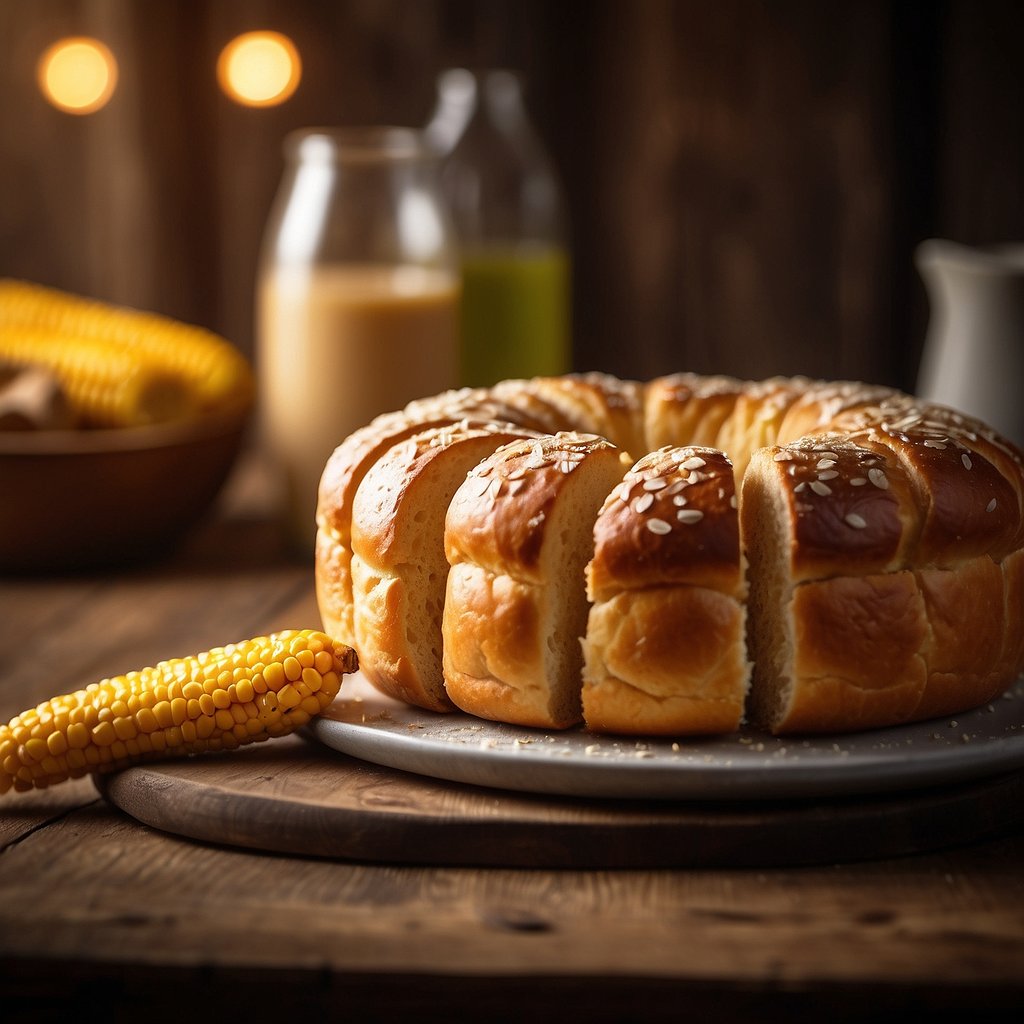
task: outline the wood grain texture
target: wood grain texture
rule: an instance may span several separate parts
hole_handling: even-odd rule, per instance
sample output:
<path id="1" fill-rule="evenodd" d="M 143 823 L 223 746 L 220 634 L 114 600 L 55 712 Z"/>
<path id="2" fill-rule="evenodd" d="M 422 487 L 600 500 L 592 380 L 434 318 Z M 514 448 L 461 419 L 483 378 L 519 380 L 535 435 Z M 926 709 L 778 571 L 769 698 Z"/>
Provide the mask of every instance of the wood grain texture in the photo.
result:
<path id="1" fill-rule="evenodd" d="M 274 852 L 415 865 L 569 868 L 759 867 L 835 863 L 924 852 L 1006 834 L 1024 822 L 1024 772 L 983 782 L 888 798 L 749 803 L 731 806 L 689 805 L 684 802 L 601 801 L 529 796 L 437 781 L 361 762 L 295 737 L 224 756 L 142 766 L 98 779 L 100 791 L 114 804 L 142 822 L 171 833 L 205 841 Z"/>

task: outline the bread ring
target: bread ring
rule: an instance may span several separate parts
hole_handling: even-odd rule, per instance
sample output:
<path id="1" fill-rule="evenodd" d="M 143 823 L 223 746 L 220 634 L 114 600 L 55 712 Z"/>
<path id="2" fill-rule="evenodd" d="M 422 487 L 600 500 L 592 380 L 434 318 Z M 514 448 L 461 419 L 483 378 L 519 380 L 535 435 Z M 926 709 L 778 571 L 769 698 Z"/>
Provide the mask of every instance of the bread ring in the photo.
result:
<path id="1" fill-rule="evenodd" d="M 430 520 L 431 574 L 447 576 L 430 663 L 431 679 L 376 684 L 413 704 L 556 729 L 579 723 L 596 732 L 679 734 L 734 731 L 743 720 L 778 734 L 862 730 L 952 714 L 983 704 L 1009 688 L 1024 668 L 1024 467 L 1020 451 L 977 420 L 884 387 L 790 377 L 757 382 L 679 373 L 640 384 L 598 373 L 502 382 L 492 388 L 448 392 L 386 415 L 343 442 L 325 469 L 319 495 L 315 584 L 325 630 L 356 648 L 373 678 L 381 636 L 405 636 L 406 646 L 418 646 L 408 612 L 383 599 L 381 556 L 405 518 Z M 492 437 L 455 457 L 431 458 L 441 489 L 413 487 L 408 462 L 394 454 L 412 438 L 456 426 Z M 538 513 L 524 498 L 480 504 L 484 479 L 572 508 L 558 519 L 555 557 L 546 552 L 555 534 L 527 526 Z M 407 497 L 388 509 L 370 496 L 381 488 Z M 359 537 L 362 583 L 353 591 L 353 545 Z M 520 548 L 493 546 L 515 524 Z M 525 554 L 531 543 L 547 569 L 539 575 Z M 570 471 L 552 474 L 551 465 L 560 458 Z M 536 609 L 565 606 L 546 620 Z"/>

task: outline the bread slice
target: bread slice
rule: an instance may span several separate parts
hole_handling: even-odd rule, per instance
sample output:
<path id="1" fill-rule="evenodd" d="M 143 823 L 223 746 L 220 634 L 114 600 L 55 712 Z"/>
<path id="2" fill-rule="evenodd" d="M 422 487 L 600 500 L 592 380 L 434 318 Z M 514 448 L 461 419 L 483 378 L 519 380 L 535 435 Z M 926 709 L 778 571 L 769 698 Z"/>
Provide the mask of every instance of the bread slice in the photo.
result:
<path id="1" fill-rule="evenodd" d="M 646 734 L 704 734 L 733 732 L 741 722 L 750 675 L 745 639 L 745 574 L 741 560 L 733 466 L 721 451 L 694 447 L 665 447 L 642 458 L 607 499 L 595 523 L 595 554 L 587 570 L 588 594 L 592 602 L 584 644 L 583 711 L 586 724 L 595 731 Z"/>
<path id="2" fill-rule="evenodd" d="M 443 663 L 446 692 L 456 706 L 479 717 L 542 728 L 566 728 L 581 721 L 581 639 L 585 631 L 588 607 L 583 572 L 593 553 L 593 525 L 601 504 L 629 467 L 628 457 L 608 441 L 590 434 L 560 433 L 504 446 L 472 472 L 453 497 L 446 521 L 445 546 L 450 566 L 443 618 Z"/>
<path id="3" fill-rule="evenodd" d="M 749 563 L 749 645 L 755 666 L 749 713 L 752 719 L 775 733 L 848 731 L 908 720 L 921 699 L 926 684 L 926 667 L 920 653 L 929 631 L 926 609 L 913 572 L 906 569 L 920 526 L 911 483 L 895 458 L 837 435 L 754 452 L 742 485 L 741 538 Z"/>
<path id="4" fill-rule="evenodd" d="M 462 423 L 425 430 L 393 446 L 369 468 L 354 495 L 351 524 L 351 569 L 354 605 L 354 643 L 363 673 L 380 691 L 414 705 L 442 712 L 453 708 L 444 691 L 441 664 L 441 623 L 448 566 L 444 550 L 444 521 L 450 500 L 471 469 L 503 443 L 530 436 L 528 432 L 498 425 L 474 426 Z"/>

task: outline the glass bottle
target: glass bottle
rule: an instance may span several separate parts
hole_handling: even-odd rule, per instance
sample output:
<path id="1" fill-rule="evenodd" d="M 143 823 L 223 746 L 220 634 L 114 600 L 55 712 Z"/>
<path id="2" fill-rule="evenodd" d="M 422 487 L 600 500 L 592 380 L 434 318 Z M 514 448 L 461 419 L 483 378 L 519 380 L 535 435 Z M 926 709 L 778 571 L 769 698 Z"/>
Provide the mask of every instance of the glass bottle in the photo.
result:
<path id="1" fill-rule="evenodd" d="M 260 437 L 282 486 L 282 510 L 286 536 L 298 553 L 313 554 L 318 482 L 331 452 L 349 434 L 381 413 L 399 409 L 411 400 L 453 387 L 457 384 L 458 305 L 460 284 L 454 236 L 438 187 L 437 159 L 420 134 L 408 128 L 302 130 L 285 139 L 286 169 L 265 230 L 258 277 L 256 362 L 260 392 Z"/>
<path id="2" fill-rule="evenodd" d="M 478 72 L 457 68 L 444 71 L 439 77 L 437 106 L 426 130 L 427 138 L 442 157 L 442 189 L 458 235 L 463 288 L 460 312 L 460 384 L 485 387 L 501 379 L 568 372 L 571 365 L 570 261 L 568 253 L 565 203 L 555 170 L 527 115 L 520 76 L 503 68 Z"/>

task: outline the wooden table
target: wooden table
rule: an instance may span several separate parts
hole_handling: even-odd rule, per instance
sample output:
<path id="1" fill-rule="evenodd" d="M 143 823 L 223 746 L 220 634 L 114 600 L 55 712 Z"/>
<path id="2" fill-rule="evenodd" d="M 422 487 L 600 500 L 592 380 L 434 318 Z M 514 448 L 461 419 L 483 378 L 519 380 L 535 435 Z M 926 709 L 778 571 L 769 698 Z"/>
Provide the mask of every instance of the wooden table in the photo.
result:
<path id="1" fill-rule="evenodd" d="M 114 1019 L 297 1018 L 306 1011 L 359 1021 L 404 1019 L 566 1020 L 733 1019 L 789 1020 L 824 1013 L 832 1020 L 903 1020 L 913 1007 L 937 1017 L 1004 1018 L 1024 1006 L 1024 828 L 988 841 L 900 858 L 803 867 L 618 870 L 435 866 L 370 862 L 276 854 L 200 842 L 151 829 L 104 800 L 85 778 L 38 792 L 0 797 L 0 1019 L 56 1020 L 89 1004 Z M 318 624 L 310 567 L 286 558 L 244 474 L 239 473 L 213 517 L 162 562 L 102 575 L 0 580 L 0 715 L 7 716 L 97 678 L 278 628 Z"/>

